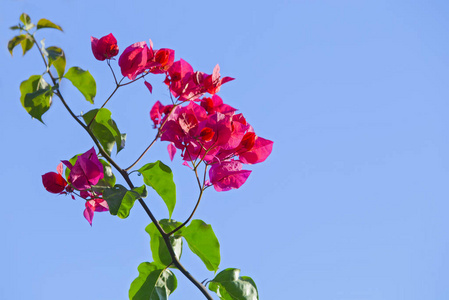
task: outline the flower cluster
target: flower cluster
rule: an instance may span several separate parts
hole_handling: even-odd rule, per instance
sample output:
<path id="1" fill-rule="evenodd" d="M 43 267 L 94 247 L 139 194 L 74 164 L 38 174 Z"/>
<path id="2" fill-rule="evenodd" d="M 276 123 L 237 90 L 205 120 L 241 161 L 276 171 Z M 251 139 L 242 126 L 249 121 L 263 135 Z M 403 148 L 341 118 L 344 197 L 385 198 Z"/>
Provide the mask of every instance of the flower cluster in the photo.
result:
<path id="1" fill-rule="evenodd" d="M 186 106 L 179 105 L 173 108 L 173 105 L 163 106 L 159 101 L 154 105 L 150 114 L 155 126 L 164 124 L 161 129 L 161 141 L 170 141 L 169 151 L 173 157 L 174 148 L 180 149 L 183 160 L 187 162 L 203 162 L 210 167 L 209 174 L 209 180 L 217 191 L 226 191 L 239 188 L 247 179 L 252 171 L 242 169 L 242 164 L 255 164 L 264 161 L 271 153 L 273 142 L 256 135 L 253 128 L 241 113 L 237 114 L 236 109 L 224 103 L 218 95 L 199 99 L 199 103 L 190 100 Z"/>
<path id="2" fill-rule="evenodd" d="M 209 168 L 209 181 L 217 191 L 226 191 L 239 188 L 247 179 L 252 171 L 242 169 L 243 164 L 255 164 L 263 161 L 271 154 L 273 142 L 260 137 L 256 135 L 253 128 L 241 113 L 236 113 L 237 109 L 225 104 L 217 94 L 223 84 L 235 79 L 230 77 L 221 78 L 219 65 L 215 66 L 212 74 L 195 71 L 189 63 L 182 59 L 174 62 L 174 50 L 164 48 L 154 51 L 151 39 L 149 46 L 144 42 L 139 42 L 127 47 L 121 55 L 118 62 L 123 76 L 135 81 L 138 75 L 144 76 L 148 73 L 165 75 L 165 83 L 176 100 L 172 104 L 164 105 L 158 100 L 153 106 L 150 112 L 150 117 L 154 124 L 154 128 L 158 128 L 161 140 L 170 142 L 168 149 L 171 160 L 177 149 L 181 150 L 181 155 L 184 161 L 193 165 L 203 162 Z M 116 43 L 112 46 L 100 48 L 100 43 L 92 43 L 92 47 L 95 57 L 109 57 L 108 48 L 116 48 Z M 145 81 L 148 88 L 152 91 L 151 85 Z"/>
<path id="3" fill-rule="evenodd" d="M 74 194 L 86 200 L 84 216 L 91 226 L 93 217 L 95 211 L 99 212 L 109 210 L 108 205 L 106 201 L 101 198 L 101 193 L 94 192 L 93 188 L 104 176 L 104 168 L 98 158 L 94 148 L 91 148 L 90 150 L 78 156 L 74 164 L 65 160 L 60 163 L 57 168 L 57 173 L 51 172 L 42 175 L 42 181 L 45 188 L 48 192 L 59 194 L 72 194 L 72 198 L 75 199 Z M 67 180 L 63 177 L 63 163 L 70 171 Z"/>
<path id="4" fill-rule="evenodd" d="M 118 62 L 123 76 L 131 80 L 135 80 L 140 74 L 165 74 L 166 77 L 164 81 L 168 86 L 173 96 L 181 101 L 195 100 L 206 93 L 213 95 L 220 90 L 221 85 L 235 79 L 230 77 L 221 78 L 220 73 L 220 67 L 216 65 L 211 75 L 198 71 L 194 72 L 192 67 L 189 63 L 182 59 L 174 62 L 175 54 L 173 49 L 163 48 L 157 50 L 153 49 L 153 44 L 150 39 L 148 46 L 144 41 L 135 43 L 127 47 L 120 56 Z M 116 40 L 112 33 L 99 39 L 91 37 L 91 44 L 93 53 L 96 59 L 101 60 L 110 59 L 118 54 L 118 46 Z M 152 85 L 145 81 L 146 86 L 152 91 Z"/>

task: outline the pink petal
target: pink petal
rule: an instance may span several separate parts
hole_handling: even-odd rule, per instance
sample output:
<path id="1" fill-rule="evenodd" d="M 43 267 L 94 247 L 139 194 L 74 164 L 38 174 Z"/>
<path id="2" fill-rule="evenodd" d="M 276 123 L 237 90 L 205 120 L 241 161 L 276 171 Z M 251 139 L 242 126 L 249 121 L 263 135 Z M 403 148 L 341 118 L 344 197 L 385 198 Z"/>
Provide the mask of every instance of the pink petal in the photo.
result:
<path id="1" fill-rule="evenodd" d="M 193 168 L 189 165 L 187 161 L 185 161 L 181 164 L 188 167 L 193 170 Z"/>
<path id="2" fill-rule="evenodd" d="M 98 212 L 108 211 L 109 209 L 108 205 L 106 201 L 102 199 L 94 199 L 89 201 L 90 203 L 94 202 L 94 209 L 97 213 Z"/>
<path id="3" fill-rule="evenodd" d="M 252 164 L 259 163 L 265 161 L 267 157 L 271 154 L 273 145 L 273 142 L 269 140 L 261 138 L 262 137 L 256 137 L 256 139 L 254 145 L 251 149 L 251 150 L 240 154 L 239 158 L 242 162 L 243 163 L 248 164 Z"/>
<path id="4" fill-rule="evenodd" d="M 62 177 L 63 170 L 63 166 L 62 161 L 59 165 L 58 163 L 57 169 L 58 175 L 59 173 Z"/>
<path id="5" fill-rule="evenodd" d="M 214 68 L 212 76 L 212 81 L 214 82 L 220 78 L 220 72 L 219 74 L 220 68 L 218 64 L 214 67 Z"/>
<path id="6" fill-rule="evenodd" d="M 54 172 L 50 172 L 43 175 L 42 176 L 42 181 L 45 189 L 49 192 L 57 194 L 63 192 L 67 184 L 66 180 L 59 174 Z"/>
<path id="7" fill-rule="evenodd" d="M 221 84 L 223 84 L 233 80 L 235 80 L 235 78 L 229 77 L 225 77 L 221 79 Z"/>
<path id="8" fill-rule="evenodd" d="M 68 161 L 66 160 L 62 160 L 64 161 L 60 161 L 65 165 L 66 165 L 66 166 L 70 171 L 73 167 L 73 165 Z"/>
<path id="9" fill-rule="evenodd" d="M 83 214 L 85 218 L 89 223 L 92 227 L 92 222 L 94 214 L 94 212 L 92 208 L 88 206 L 87 201 L 86 203 L 86 207 L 83 213 Z"/>
<path id="10" fill-rule="evenodd" d="M 170 143 L 167 147 L 167 148 L 171 161 L 173 161 L 175 155 L 177 150 L 175 146 L 174 147 L 174 143 Z"/>
<path id="11" fill-rule="evenodd" d="M 220 164 L 216 164 L 211 167 L 209 174 L 210 182 L 213 184 L 216 191 L 227 191 L 233 189 L 237 189 L 245 183 L 251 172 L 252 171 L 246 170 L 241 170 L 242 164 L 238 161 L 227 161 Z"/>
<path id="12" fill-rule="evenodd" d="M 144 83 L 149 90 L 151 94 L 152 92 L 152 86 L 149 82 L 145 81 L 144 82 Z"/>

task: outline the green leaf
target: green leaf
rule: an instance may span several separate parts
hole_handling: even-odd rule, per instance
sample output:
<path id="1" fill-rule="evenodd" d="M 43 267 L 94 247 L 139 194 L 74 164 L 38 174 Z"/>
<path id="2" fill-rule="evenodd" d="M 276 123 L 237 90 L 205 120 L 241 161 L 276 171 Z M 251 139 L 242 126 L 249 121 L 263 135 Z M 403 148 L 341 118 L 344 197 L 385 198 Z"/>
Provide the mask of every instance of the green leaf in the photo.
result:
<path id="1" fill-rule="evenodd" d="M 256 285 L 253 280 L 249 277 L 245 276 L 239 277 L 240 269 L 228 268 L 217 274 L 213 280 L 209 282 L 208 289 L 216 293 L 221 299 L 226 300 L 257 300 L 259 299 Z"/>
<path id="2" fill-rule="evenodd" d="M 19 26 L 11 26 L 10 29 L 13 30 L 18 30 L 22 28 Z"/>
<path id="3" fill-rule="evenodd" d="M 61 27 L 46 19 L 40 19 L 37 24 L 37 29 L 46 28 L 53 28 L 58 30 L 63 31 Z"/>
<path id="4" fill-rule="evenodd" d="M 128 217 L 131 209 L 133 206 L 136 199 L 142 198 L 146 198 L 147 194 L 146 186 L 144 185 L 140 187 L 135 188 L 131 190 L 126 189 L 124 186 L 118 184 L 113 187 L 104 189 L 103 194 L 103 198 L 107 201 L 111 215 L 117 215 L 118 217 L 123 219 Z"/>
<path id="5" fill-rule="evenodd" d="M 23 51 L 23 55 L 24 55 L 33 47 L 34 43 L 34 42 L 31 36 L 27 34 L 25 38 L 21 42 L 21 46 Z"/>
<path id="6" fill-rule="evenodd" d="M 157 162 L 153 163 L 146 164 L 138 170 L 143 176 L 143 179 L 145 183 L 153 188 L 161 197 L 165 203 L 169 211 L 170 219 L 176 203 L 176 188 L 175 184 L 173 180 L 173 174 L 170 168 L 158 160 Z"/>
<path id="7" fill-rule="evenodd" d="M 22 21 L 24 25 L 28 25 L 31 24 L 31 19 L 28 14 L 24 13 L 22 13 L 20 17 L 20 21 Z"/>
<path id="8" fill-rule="evenodd" d="M 8 50 L 13 57 L 13 50 L 17 45 L 21 44 L 21 43 L 25 38 L 26 40 L 26 35 L 22 34 L 14 37 L 8 42 Z"/>
<path id="9" fill-rule="evenodd" d="M 49 67 L 53 65 L 56 70 L 58 74 L 58 77 L 61 78 L 63 77 L 66 65 L 66 60 L 64 52 L 61 48 L 53 46 L 46 48 L 46 51 L 48 55 Z"/>
<path id="10" fill-rule="evenodd" d="M 177 288 L 177 280 L 174 274 L 170 271 L 154 263 L 144 262 L 138 266 L 139 275 L 131 284 L 129 292 L 129 300 L 166 300 L 171 293 Z"/>
<path id="11" fill-rule="evenodd" d="M 111 119 L 111 112 L 105 108 L 91 110 L 82 116 L 86 124 L 90 124 L 90 127 L 93 133 L 108 154 L 111 155 L 114 144 L 117 144 L 117 153 L 124 148 L 125 144 L 126 135 L 122 135 L 119 130 L 114 120 Z M 91 121 L 94 117 L 94 121 L 91 123 Z"/>
<path id="12" fill-rule="evenodd" d="M 166 266 L 170 265 L 172 263 L 172 259 L 162 236 L 154 224 L 155 223 L 150 223 L 145 229 L 150 236 L 150 246 L 152 254 L 153 260 L 157 263 Z M 175 235 L 170 237 L 170 242 L 172 246 L 176 256 L 179 259 L 182 253 L 182 239 L 180 235 L 180 230 Z M 163 219 L 158 222 L 166 233 L 170 232 L 182 223 L 174 221 L 173 220 Z"/>
<path id="13" fill-rule="evenodd" d="M 51 87 L 45 81 L 42 76 L 38 75 L 32 75 L 29 79 L 22 82 L 20 86 L 21 96 L 20 100 L 23 106 L 26 110 L 32 117 L 37 119 L 43 123 L 41 116 L 50 108 L 52 95 L 53 93 Z"/>
<path id="14" fill-rule="evenodd" d="M 74 86 L 83 94 L 86 100 L 93 104 L 94 102 L 94 98 L 96 94 L 96 84 L 95 80 L 89 71 L 85 71 L 78 67 L 71 67 L 67 72 L 64 77 L 71 81 Z"/>
<path id="15" fill-rule="evenodd" d="M 209 271 L 217 272 L 220 262 L 220 246 L 217 238 L 212 229 L 212 227 L 201 220 L 192 220 L 190 224 L 182 230 L 182 235 L 186 240 L 191 251 L 197 255 L 203 262 L 206 266 Z"/>

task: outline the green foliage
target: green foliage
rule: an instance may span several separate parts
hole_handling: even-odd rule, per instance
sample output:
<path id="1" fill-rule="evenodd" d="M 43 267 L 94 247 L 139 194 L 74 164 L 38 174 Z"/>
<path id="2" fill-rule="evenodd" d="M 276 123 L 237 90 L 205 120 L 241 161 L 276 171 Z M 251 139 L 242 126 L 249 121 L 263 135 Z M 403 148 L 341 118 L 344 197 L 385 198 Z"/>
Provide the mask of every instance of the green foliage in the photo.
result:
<path id="1" fill-rule="evenodd" d="M 171 293 L 177 288 L 177 280 L 174 274 L 169 270 L 154 263 L 144 262 L 138 266 L 139 275 L 131 284 L 129 291 L 129 299 L 134 300 L 166 300 Z"/>
<path id="2" fill-rule="evenodd" d="M 150 246 L 152 254 L 153 259 L 155 262 L 164 266 L 168 266 L 172 263 L 172 259 L 162 236 L 154 224 L 155 223 L 151 223 L 146 227 L 146 231 L 150 236 Z M 182 239 L 180 235 L 175 235 L 170 237 L 170 242 L 178 260 L 181 256 L 182 252 Z M 159 221 L 159 223 L 165 232 L 167 233 L 173 230 L 182 223 L 172 220 L 164 219 Z"/>
<path id="3" fill-rule="evenodd" d="M 31 19 L 28 14 L 24 13 L 23 12 L 19 18 L 22 23 L 26 26 L 31 24 Z"/>
<path id="4" fill-rule="evenodd" d="M 21 42 L 27 38 L 25 34 L 21 34 L 14 37 L 8 42 L 8 50 L 13 57 L 13 50 L 17 45 L 21 44 Z"/>
<path id="5" fill-rule="evenodd" d="M 92 75 L 88 71 L 84 71 L 84 70 L 78 67 L 71 67 L 64 76 L 66 79 L 70 80 L 75 87 L 82 93 L 86 100 L 93 104 L 94 102 L 94 98 L 96 95 L 96 84 L 95 80 Z"/>
<path id="6" fill-rule="evenodd" d="M 29 79 L 22 82 L 20 86 L 21 96 L 20 100 L 22 105 L 26 110 L 32 117 L 37 119 L 43 123 L 41 116 L 49 109 L 51 104 L 51 100 L 53 93 L 51 86 L 47 83 L 45 81 L 41 75 L 32 75 Z"/>
<path id="7" fill-rule="evenodd" d="M 53 65 L 56 70 L 58 74 L 58 77 L 61 78 L 63 77 L 66 65 L 66 60 L 64 52 L 61 48 L 53 46 L 46 48 L 46 52 L 48 56 L 49 67 Z"/>
<path id="8" fill-rule="evenodd" d="M 32 22 L 31 24 L 31 18 L 26 13 L 22 13 L 19 19 L 25 25 L 22 28 L 25 30 L 29 30 L 33 28 L 35 26 Z"/>
<path id="9" fill-rule="evenodd" d="M 171 244 L 177 257 L 180 258 L 182 251 L 182 241 L 181 237 L 185 238 L 191 251 L 199 257 L 203 262 L 208 270 L 217 272 L 220 261 L 220 246 L 218 240 L 213 232 L 212 227 L 201 220 L 193 220 L 190 225 L 179 229 L 170 238 Z M 145 230 L 150 234 L 150 245 L 154 261 L 165 266 L 169 265 L 173 261 L 166 246 L 164 239 L 153 223 L 150 223 Z M 158 222 L 167 234 L 178 227 L 183 223 L 172 220 L 163 219 Z"/>
<path id="10" fill-rule="evenodd" d="M 219 272 L 213 280 L 209 282 L 208 288 L 212 291 L 216 293 L 221 299 L 226 300 L 259 300 L 257 288 L 254 282 L 250 277 L 244 276 L 239 276 L 240 270 L 233 268 L 229 268 Z"/>
<path id="11" fill-rule="evenodd" d="M 117 153 L 125 147 L 126 134 L 121 134 L 115 122 L 111 117 L 111 112 L 105 108 L 91 110 L 82 116 L 87 125 L 91 124 L 90 127 L 92 132 L 101 144 L 106 152 L 110 155 L 112 151 L 114 144 L 117 144 Z"/>
<path id="12" fill-rule="evenodd" d="M 133 206 L 136 199 L 142 198 L 146 198 L 147 194 L 146 186 L 137 187 L 131 190 L 126 189 L 124 186 L 118 184 L 111 188 L 106 188 L 103 192 L 103 198 L 107 201 L 111 215 L 116 215 L 123 219 L 128 217 L 131 209 Z"/>
<path id="13" fill-rule="evenodd" d="M 28 34 L 26 34 L 25 37 L 26 38 L 22 40 L 21 43 L 20 42 L 23 51 L 23 55 L 24 55 L 33 47 L 34 43 L 32 36 L 31 36 Z"/>
<path id="14" fill-rule="evenodd" d="M 37 24 L 37 29 L 46 28 L 53 28 L 58 30 L 63 31 L 61 27 L 46 19 L 40 19 Z"/>
<path id="15" fill-rule="evenodd" d="M 173 174 L 171 169 L 160 161 L 153 163 L 149 163 L 140 168 L 138 171 L 142 174 L 144 182 L 155 190 L 164 201 L 169 211 L 169 217 L 171 218 L 172 213 L 174 209 L 176 202 L 176 188 L 175 184 L 173 180 Z"/>
<path id="16" fill-rule="evenodd" d="M 220 262 L 220 246 L 218 240 L 213 231 L 211 225 L 206 224 L 203 220 L 192 220 L 189 226 L 182 229 L 182 235 L 186 240 L 191 251 L 199 257 L 203 262 L 206 266 L 209 271 L 217 272 Z"/>

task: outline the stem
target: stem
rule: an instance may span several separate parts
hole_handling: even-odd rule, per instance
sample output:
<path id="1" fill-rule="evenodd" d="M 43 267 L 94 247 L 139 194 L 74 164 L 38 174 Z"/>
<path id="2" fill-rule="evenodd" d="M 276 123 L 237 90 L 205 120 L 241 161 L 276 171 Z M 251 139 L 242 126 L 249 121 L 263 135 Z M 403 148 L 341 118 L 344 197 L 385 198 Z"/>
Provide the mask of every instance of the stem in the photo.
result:
<path id="1" fill-rule="evenodd" d="M 49 73 L 49 67 L 46 60 L 45 61 L 45 57 L 41 49 L 34 36 L 35 35 L 30 34 L 27 30 L 26 32 L 27 34 L 32 37 L 33 41 L 37 48 L 41 56 L 48 71 Z"/>
<path id="2" fill-rule="evenodd" d="M 186 221 L 167 234 L 169 236 L 173 234 L 179 230 L 187 224 L 192 218 L 198 207 L 204 191 L 204 189 L 201 189 L 200 192 L 197 202 L 192 212 Z"/>
<path id="3" fill-rule="evenodd" d="M 207 291 L 205 286 L 199 282 L 185 269 L 176 257 L 172 247 L 168 247 L 169 252 L 173 259 L 173 264 L 180 270 L 182 274 L 190 280 L 203 294 L 208 300 L 213 300 L 212 296 Z M 164 237 L 164 240 L 168 246 L 167 241 L 170 243 L 169 238 Z"/>
<path id="4" fill-rule="evenodd" d="M 151 143 L 150 144 L 139 157 L 135 162 L 128 167 L 123 170 L 128 171 L 136 165 L 144 156 L 154 144 L 157 140 L 162 134 L 162 129 L 166 122 L 167 122 L 168 118 L 173 111 L 174 109 L 177 105 L 174 105 L 166 117 L 164 121 L 159 128 L 157 133 L 155 137 Z"/>
<path id="5" fill-rule="evenodd" d="M 203 183 L 202 187 L 200 184 L 200 193 L 196 204 L 192 212 L 186 221 L 180 225 L 170 232 L 168 234 L 169 236 L 173 234 L 179 230 L 187 224 L 192 218 L 198 207 L 204 191 L 205 189 L 205 187 L 204 187 L 207 169 L 207 165 L 206 165 L 203 178 Z M 196 169 L 198 169 L 195 166 L 195 173 L 198 181 L 199 183 L 199 177 Z"/>
<path id="6" fill-rule="evenodd" d="M 117 86 L 118 85 L 120 84 L 118 83 L 116 78 L 115 73 L 110 64 L 110 60 L 108 59 L 107 58 L 107 63 L 113 75 L 114 80 Z"/>
<path id="7" fill-rule="evenodd" d="M 151 73 L 145 73 L 145 74 L 139 77 L 138 77 L 131 81 L 123 84 L 118 83 L 121 85 L 119 86 L 125 86 L 130 84 L 136 81 L 138 81 L 138 80 L 143 78 L 149 74 Z M 123 79 L 120 81 L 121 82 Z"/>
<path id="8" fill-rule="evenodd" d="M 157 140 L 159 136 L 159 131 L 156 136 L 150 144 L 139 157 L 133 164 L 127 168 L 123 170 L 128 171 L 136 165 L 143 157 L 149 150 L 154 144 Z"/>
<path id="9" fill-rule="evenodd" d="M 117 84 L 116 87 L 109 97 L 107 99 L 100 108 L 95 114 L 94 116 L 87 126 L 89 129 L 90 127 L 90 126 L 95 119 L 100 109 L 104 107 L 112 97 L 118 89 L 121 86 Z"/>

